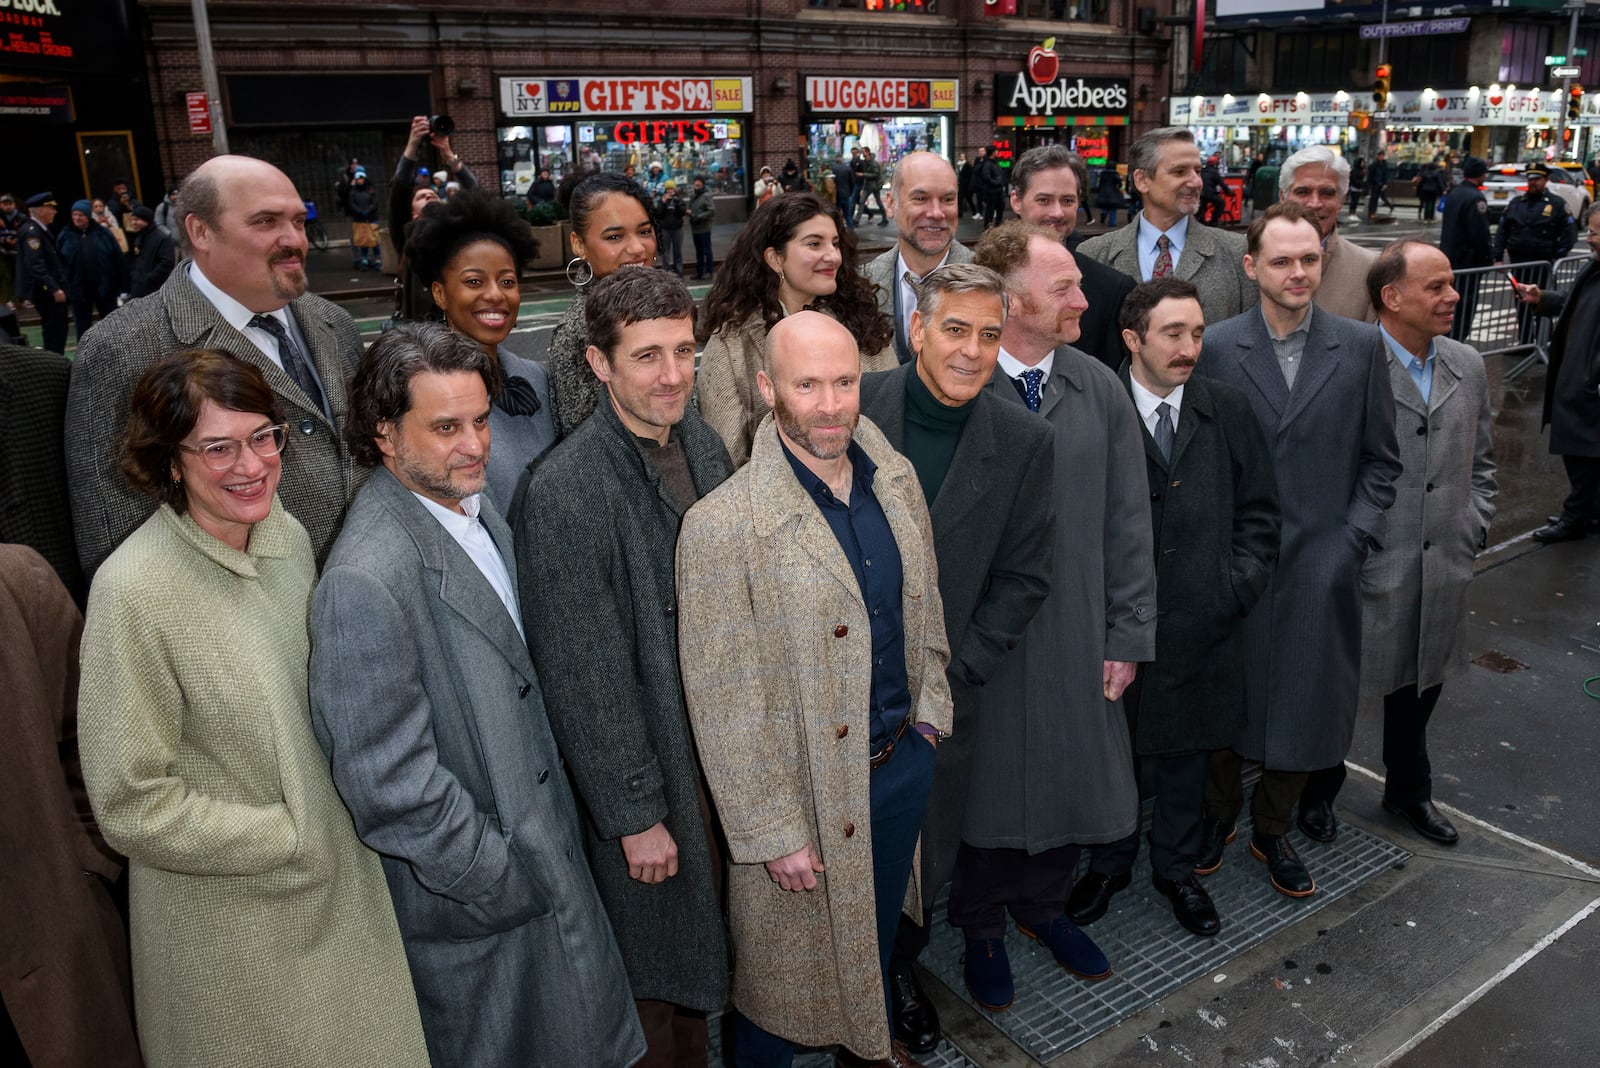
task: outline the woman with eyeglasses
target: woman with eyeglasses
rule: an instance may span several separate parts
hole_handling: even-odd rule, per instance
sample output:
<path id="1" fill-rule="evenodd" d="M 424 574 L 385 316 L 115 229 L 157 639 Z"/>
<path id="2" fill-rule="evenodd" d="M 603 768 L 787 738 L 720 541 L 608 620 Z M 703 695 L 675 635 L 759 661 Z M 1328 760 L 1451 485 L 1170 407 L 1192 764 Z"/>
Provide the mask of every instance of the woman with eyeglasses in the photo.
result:
<path id="1" fill-rule="evenodd" d="M 808 308 L 820 311 L 838 320 L 855 338 L 861 355 L 863 372 L 889 370 L 898 366 L 892 320 L 879 309 L 875 288 L 856 266 L 856 239 L 836 205 L 808 192 L 773 197 L 754 211 L 715 278 L 697 326 L 697 337 L 705 345 L 694 390 L 702 418 L 722 436 L 736 469 L 749 459 L 754 433 L 769 409 L 757 388 L 756 375 L 763 365 L 767 332 L 782 318 Z"/>
<path id="2" fill-rule="evenodd" d="M 565 178 L 556 199 L 567 209 L 571 224 L 570 248 L 573 258 L 567 263 L 567 279 L 578 289 L 568 309 L 553 331 L 548 361 L 554 402 L 554 420 L 558 440 L 573 432 L 593 411 L 599 396 L 599 383 L 587 360 L 588 337 L 585 321 L 585 287 L 626 265 L 653 265 L 657 252 L 657 239 L 653 222 L 653 202 L 639 183 L 623 174 L 579 171 Z"/>
<path id="3" fill-rule="evenodd" d="M 516 515 L 532 461 L 543 455 L 555 441 L 548 373 L 538 361 L 514 353 L 506 343 L 518 321 L 520 302 L 520 269 L 533 259 L 538 247 L 529 224 L 521 218 L 512 202 L 490 192 L 473 190 L 428 208 L 413 227 L 406 249 L 410 268 L 433 299 L 432 318 L 442 318 L 453 331 L 474 340 L 495 364 L 502 386 L 490 412 L 490 448 L 486 468 L 485 491 L 502 515 Z"/>
<path id="4" fill-rule="evenodd" d="M 105 841 L 129 858 L 131 948 L 139 1038 L 148 1066 L 247 1066 L 288 1059 L 301 1066 L 426 1065 L 428 1060 L 407 963 L 379 858 L 359 841 L 312 730 L 308 708 L 309 604 L 316 573 L 309 537 L 276 497 L 286 437 L 283 411 L 258 369 L 219 350 L 174 353 L 151 367 L 134 390 L 121 467 L 133 485 L 161 502 L 158 508 L 100 567 L 92 586 L 81 648 L 79 738 L 85 782 Z"/>

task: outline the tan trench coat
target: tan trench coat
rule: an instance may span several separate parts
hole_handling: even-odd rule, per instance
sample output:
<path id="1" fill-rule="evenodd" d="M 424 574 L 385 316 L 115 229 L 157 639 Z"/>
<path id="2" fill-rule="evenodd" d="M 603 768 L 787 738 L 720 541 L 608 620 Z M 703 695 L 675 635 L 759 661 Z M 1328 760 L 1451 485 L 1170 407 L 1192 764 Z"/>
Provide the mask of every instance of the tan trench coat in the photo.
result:
<path id="1" fill-rule="evenodd" d="M 735 1006 L 760 1027 L 804 1045 L 842 1043 L 866 1059 L 886 1057 L 889 1044 L 875 928 L 868 756 L 871 637 L 865 606 L 852 570 L 832 531 L 784 459 L 770 414 L 758 427 L 750 462 L 686 514 L 677 549 L 680 657 L 690 720 L 729 847 L 728 909 L 735 964 L 732 996 Z M 914 720 L 949 731 L 952 705 L 945 674 L 948 654 L 929 517 L 914 470 L 864 418 L 855 439 L 879 467 L 874 487 L 902 554 L 905 646 Z M 784 892 L 771 880 L 763 864 L 795 852 L 814 842 L 826 869 L 813 892 Z M 921 892 L 914 873 L 905 900 L 908 914 L 920 918 Z"/>

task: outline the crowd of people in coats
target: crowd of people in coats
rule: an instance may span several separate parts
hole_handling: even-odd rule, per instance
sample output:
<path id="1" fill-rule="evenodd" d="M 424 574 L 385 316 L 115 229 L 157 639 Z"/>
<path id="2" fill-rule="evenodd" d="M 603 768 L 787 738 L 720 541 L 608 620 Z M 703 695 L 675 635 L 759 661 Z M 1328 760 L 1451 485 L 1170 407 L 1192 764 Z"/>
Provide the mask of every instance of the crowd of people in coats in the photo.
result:
<path id="1" fill-rule="evenodd" d="M 7 513 L 0 579 L 1 652 L 35 840 L 12 855 L 34 887 L 16 943 L 45 979 L 3 998 L 13 1044 L 75 1063 L 244 1066 L 291 1056 L 303 1065 L 706 1065 L 709 1016 L 723 1011 L 735 1064 L 784 1066 L 804 1047 L 835 1047 L 839 1065 L 914 1066 L 942 1037 L 918 970 L 944 886 L 972 1002 L 998 1014 L 1014 1002 L 1010 926 L 1086 983 L 1116 974 L 1089 931 L 1131 881 L 1146 798 L 1151 877 L 1184 937 L 1213 938 L 1224 926 L 1204 879 L 1248 850 L 1268 895 L 1312 896 L 1363 695 L 1384 701 L 1384 805 L 1402 827 L 1446 846 L 1459 836 L 1433 802 L 1425 729 L 1447 679 L 1462 668 L 1465 593 L 1496 508 L 1489 397 L 1481 358 L 1447 336 L 1458 300 L 1448 260 L 1432 244 L 1404 239 L 1373 255 L 1336 233 L 1350 167 L 1323 147 L 1284 160 L 1279 202 L 1237 234 L 1200 223 L 1202 157 L 1187 129 L 1157 129 L 1134 142 L 1128 171 L 1143 206 L 1126 227 L 1079 242 L 1088 169 L 1060 145 L 1029 150 L 1010 171 L 1007 220 L 963 247 L 958 171 L 932 152 L 899 159 L 882 202 L 897 244 L 863 264 L 841 203 L 797 188 L 758 205 L 701 307 L 659 257 L 658 200 L 629 176 L 578 172 L 556 190 L 570 218 L 572 302 L 543 357 L 508 346 L 534 235 L 510 202 L 469 185 L 470 172 L 422 118 L 395 175 L 404 314 L 366 347 L 346 311 L 306 291 L 304 204 L 288 176 L 263 160 L 216 156 L 183 181 L 172 213 L 184 258 L 160 289 L 109 312 L 82 337 L 76 360 L 8 349 L 0 369 L 31 368 L 61 420 L 25 421 L 41 478 Z M 1591 269 L 1573 293 L 1523 292 L 1580 351 L 1550 368 L 1555 397 L 1581 377 L 1593 410 Z M 417 171 L 427 150 L 463 187 L 443 200 Z M 112 896 L 126 865 L 127 928 Z"/>

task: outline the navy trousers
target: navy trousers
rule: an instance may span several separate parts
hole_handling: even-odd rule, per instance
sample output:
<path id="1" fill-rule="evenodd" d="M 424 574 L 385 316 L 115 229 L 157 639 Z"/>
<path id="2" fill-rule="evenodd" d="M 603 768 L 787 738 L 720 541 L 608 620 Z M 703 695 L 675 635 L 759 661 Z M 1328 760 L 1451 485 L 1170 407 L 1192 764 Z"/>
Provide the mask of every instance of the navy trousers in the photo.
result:
<path id="1" fill-rule="evenodd" d="M 886 763 L 871 771 L 870 790 L 874 892 L 880 969 L 886 973 L 932 782 L 935 747 L 914 730 L 907 730 Z M 738 1068 L 790 1068 L 794 1054 L 794 1044 L 757 1026 L 741 1014 L 735 1013 L 734 1064 Z M 883 1009 L 886 1028 L 890 1026 L 887 985 L 885 979 Z"/>

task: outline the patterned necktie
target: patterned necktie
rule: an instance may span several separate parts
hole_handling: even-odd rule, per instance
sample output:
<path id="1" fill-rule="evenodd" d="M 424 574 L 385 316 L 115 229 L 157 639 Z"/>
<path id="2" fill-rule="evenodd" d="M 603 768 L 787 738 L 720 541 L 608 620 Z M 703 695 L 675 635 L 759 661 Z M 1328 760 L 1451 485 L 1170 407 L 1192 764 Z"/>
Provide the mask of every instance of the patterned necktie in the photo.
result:
<path id="1" fill-rule="evenodd" d="M 1172 448 L 1175 434 L 1172 418 L 1172 408 L 1170 404 L 1163 402 L 1158 405 L 1156 410 L 1158 418 L 1153 437 L 1164 459 L 1170 461 Z"/>
<path id="2" fill-rule="evenodd" d="M 1158 252 L 1152 267 L 1151 279 L 1159 279 L 1167 276 L 1172 272 L 1173 264 L 1170 252 L 1170 241 L 1167 235 L 1161 233 L 1156 240 Z"/>
<path id="3" fill-rule="evenodd" d="M 273 336 L 278 345 L 280 358 L 283 368 L 319 410 L 326 415 L 330 414 L 326 401 L 304 357 L 284 326 L 275 316 L 257 314 L 251 319 L 248 325 L 262 330 Z"/>
<path id="4" fill-rule="evenodd" d="M 1013 381 L 1019 393 L 1030 411 L 1035 413 L 1039 412 L 1041 403 L 1041 383 L 1045 373 L 1039 368 L 1031 368 L 1024 371 Z"/>

